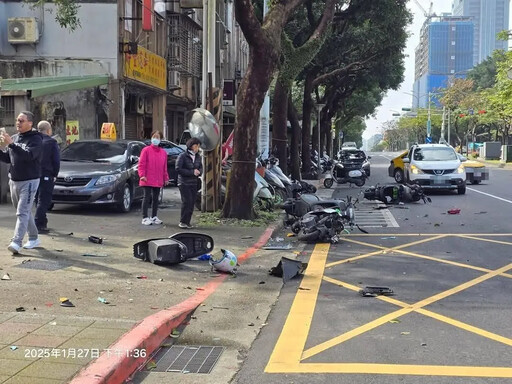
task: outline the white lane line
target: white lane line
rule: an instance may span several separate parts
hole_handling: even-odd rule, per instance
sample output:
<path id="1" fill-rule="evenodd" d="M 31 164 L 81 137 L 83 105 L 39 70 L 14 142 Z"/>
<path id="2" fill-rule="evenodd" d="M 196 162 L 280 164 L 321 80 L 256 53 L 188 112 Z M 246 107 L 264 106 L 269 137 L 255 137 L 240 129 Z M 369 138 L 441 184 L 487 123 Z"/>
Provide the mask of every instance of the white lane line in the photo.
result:
<path id="1" fill-rule="evenodd" d="M 478 193 L 494 198 L 498 200 L 499 200 L 512 204 L 512 201 L 487 193 L 471 188 L 467 187 L 467 189 L 472 191 Z"/>

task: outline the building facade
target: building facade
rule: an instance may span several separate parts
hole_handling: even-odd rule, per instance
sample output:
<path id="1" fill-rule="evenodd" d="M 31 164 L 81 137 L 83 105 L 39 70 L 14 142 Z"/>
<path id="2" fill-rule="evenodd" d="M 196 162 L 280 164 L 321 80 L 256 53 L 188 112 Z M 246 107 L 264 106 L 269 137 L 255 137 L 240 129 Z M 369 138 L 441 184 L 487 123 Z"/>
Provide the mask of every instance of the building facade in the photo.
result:
<path id="1" fill-rule="evenodd" d="M 454 0 L 452 4 L 452 14 L 455 16 L 466 16 L 472 18 L 474 24 L 473 59 L 473 65 L 477 65 L 493 54 L 495 49 L 508 50 L 508 42 L 496 39 L 497 34 L 502 31 L 509 29 L 509 14 L 510 0 Z"/>
<path id="2" fill-rule="evenodd" d="M 445 15 L 429 17 L 424 23 L 420 35 L 420 42 L 415 51 L 415 80 L 413 90 L 413 108 L 426 108 L 430 101 L 439 105 L 436 93 L 439 89 L 449 86 L 450 81 L 455 77 L 464 78 L 467 71 L 473 67 L 473 21 L 467 17 L 459 17 Z"/>

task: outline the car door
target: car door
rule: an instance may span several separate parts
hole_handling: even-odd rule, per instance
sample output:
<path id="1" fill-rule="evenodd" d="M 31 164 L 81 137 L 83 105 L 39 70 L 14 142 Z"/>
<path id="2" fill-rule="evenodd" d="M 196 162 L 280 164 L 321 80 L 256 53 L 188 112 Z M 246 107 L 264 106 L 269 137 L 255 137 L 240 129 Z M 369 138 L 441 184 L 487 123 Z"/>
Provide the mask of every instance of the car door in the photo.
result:
<path id="1" fill-rule="evenodd" d="M 142 143 L 134 142 L 129 144 L 128 151 L 128 162 L 129 160 L 128 169 L 129 177 L 131 181 L 133 188 L 133 198 L 137 199 L 143 196 L 143 190 L 141 186 L 140 188 L 139 181 L 138 168 L 139 164 L 138 160 L 140 157 L 142 149 L 145 145 Z"/>

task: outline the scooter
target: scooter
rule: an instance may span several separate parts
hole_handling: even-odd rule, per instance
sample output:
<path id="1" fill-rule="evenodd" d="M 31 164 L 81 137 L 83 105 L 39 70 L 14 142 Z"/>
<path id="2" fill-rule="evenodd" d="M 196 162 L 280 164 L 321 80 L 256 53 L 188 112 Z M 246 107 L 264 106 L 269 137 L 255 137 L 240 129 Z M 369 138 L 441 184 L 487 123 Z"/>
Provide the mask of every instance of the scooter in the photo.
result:
<path id="1" fill-rule="evenodd" d="M 370 200 L 377 200 L 387 204 L 396 204 L 410 202 L 415 202 L 421 200 L 425 203 L 431 203 L 431 197 L 425 196 L 423 188 L 419 185 L 413 184 L 408 184 L 404 185 L 394 185 L 374 186 L 367 188 L 364 192 L 364 198 Z"/>
<path id="2" fill-rule="evenodd" d="M 362 187 L 365 183 L 367 178 L 366 172 L 361 168 L 348 168 L 344 166 L 342 162 L 335 162 L 332 170 L 330 174 L 328 174 L 324 180 L 324 188 L 331 188 L 334 183 L 341 184 L 345 183 L 354 184 L 358 187 Z"/>

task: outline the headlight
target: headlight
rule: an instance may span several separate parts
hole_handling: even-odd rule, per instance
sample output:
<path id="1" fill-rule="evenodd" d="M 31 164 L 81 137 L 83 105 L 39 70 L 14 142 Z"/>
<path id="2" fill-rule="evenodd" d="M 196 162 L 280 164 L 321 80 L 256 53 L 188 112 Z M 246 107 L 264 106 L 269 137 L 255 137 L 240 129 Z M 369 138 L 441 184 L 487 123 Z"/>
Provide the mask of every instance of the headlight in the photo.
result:
<path id="1" fill-rule="evenodd" d="M 410 169 L 413 174 L 423 174 L 424 172 L 416 166 L 415 165 L 411 165 Z"/>
<path id="2" fill-rule="evenodd" d="M 112 175 L 106 175 L 102 176 L 96 181 L 95 185 L 102 185 L 112 183 L 119 179 L 121 175 L 119 174 L 116 174 Z"/>
<path id="3" fill-rule="evenodd" d="M 457 170 L 457 173 L 460 174 L 461 174 L 465 172 L 464 167 L 463 165 L 460 165 Z"/>

